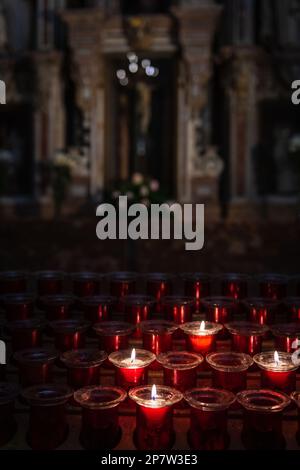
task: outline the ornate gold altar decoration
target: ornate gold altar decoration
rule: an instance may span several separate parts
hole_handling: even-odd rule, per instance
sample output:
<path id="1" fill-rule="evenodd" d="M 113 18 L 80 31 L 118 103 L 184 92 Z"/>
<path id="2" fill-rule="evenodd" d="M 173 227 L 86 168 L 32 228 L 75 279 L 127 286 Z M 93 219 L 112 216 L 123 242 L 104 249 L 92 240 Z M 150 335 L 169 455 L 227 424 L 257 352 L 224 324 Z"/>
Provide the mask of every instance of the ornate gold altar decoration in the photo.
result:
<path id="1" fill-rule="evenodd" d="M 144 17 L 135 16 L 133 17 L 128 17 L 124 19 L 124 31 L 128 39 L 130 46 L 131 47 L 136 50 L 145 50 L 151 47 L 152 43 L 151 24 L 151 18 L 150 20 Z"/>

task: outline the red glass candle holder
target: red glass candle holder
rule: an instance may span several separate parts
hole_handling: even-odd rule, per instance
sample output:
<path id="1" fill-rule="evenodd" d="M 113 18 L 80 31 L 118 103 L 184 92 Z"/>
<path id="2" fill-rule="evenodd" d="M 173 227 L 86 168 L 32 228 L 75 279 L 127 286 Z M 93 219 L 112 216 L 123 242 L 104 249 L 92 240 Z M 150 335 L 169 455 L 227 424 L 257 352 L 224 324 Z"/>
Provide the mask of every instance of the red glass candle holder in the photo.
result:
<path id="1" fill-rule="evenodd" d="M 287 322 L 296 322 L 300 323 L 300 297 L 291 297 L 283 300 L 282 305 L 283 309 L 286 314 L 286 318 Z"/>
<path id="2" fill-rule="evenodd" d="M 250 281 L 250 276 L 245 274 L 235 273 L 228 273 L 220 275 L 221 287 L 221 291 L 223 296 L 235 299 L 236 300 L 240 300 L 246 298 L 248 294 L 248 285 Z"/>
<path id="3" fill-rule="evenodd" d="M 91 349 L 81 349 L 75 350 L 67 351 L 61 355 L 61 360 L 67 368 L 68 372 L 67 378 L 68 384 L 73 390 L 77 390 L 80 388 L 91 385 L 98 385 L 100 381 L 100 368 L 103 363 L 107 359 L 107 355 L 104 351 L 100 351 Z"/>
<path id="4" fill-rule="evenodd" d="M 164 374 L 164 384 L 173 387 L 182 392 L 191 388 L 194 388 L 197 384 L 197 374 L 198 368 L 203 361 L 203 357 L 199 354 L 183 351 L 169 351 L 169 352 L 161 354 L 157 356 L 157 361 L 162 365 Z"/>
<path id="5" fill-rule="evenodd" d="M 26 292 L 27 288 L 27 281 L 28 277 L 27 273 L 19 271 L 7 271 L 5 272 L 0 272 L 0 294 L 5 294 L 22 293 Z"/>
<path id="6" fill-rule="evenodd" d="M 218 335 L 220 339 L 224 339 L 228 337 L 228 334 L 224 327 L 225 323 L 232 321 L 237 309 L 237 305 L 235 300 L 225 297 L 210 297 L 204 299 L 202 303 L 203 305 L 206 320 L 213 323 L 218 323 L 223 325 L 223 328 Z"/>
<path id="7" fill-rule="evenodd" d="M 132 272 L 114 272 L 109 275 L 110 291 L 111 295 L 120 299 L 121 298 L 128 295 L 134 294 L 136 290 L 137 274 Z"/>
<path id="8" fill-rule="evenodd" d="M 216 347 L 216 339 L 219 332 L 223 330 L 223 326 L 219 324 L 203 321 L 193 322 L 186 323 L 180 326 L 180 327 L 185 334 L 186 346 L 187 350 L 193 352 L 202 354 L 204 357 L 210 352 L 214 351 Z"/>
<path id="9" fill-rule="evenodd" d="M 45 311 L 45 315 L 48 321 L 64 320 L 69 318 L 72 314 L 75 307 L 75 299 L 73 296 L 61 294 L 56 294 L 58 295 L 53 295 L 45 296 L 40 299 L 41 307 Z"/>
<path id="10" fill-rule="evenodd" d="M 243 419 L 242 442 L 247 450 L 279 450 L 285 448 L 285 440 L 282 431 L 282 411 L 290 404 L 290 400 L 288 396 L 284 394 L 269 390 L 249 390 L 243 391 L 237 394 L 237 399 L 243 408 Z"/>
<path id="11" fill-rule="evenodd" d="M 19 351 L 14 354 L 14 358 L 17 364 L 19 373 L 19 381 L 23 388 L 24 387 L 52 382 L 53 378 L 53 366 L 54 362 L 57 357 L 56 353 L 43 348 L 35 348 L 31 349 L 27 349 Z"/>
<path id="12" fill-rule="evenodd" d="M 196 273 L 186 273 L 182 276 L 184 283 L 184 292 L 186 296 L 195 298 L 195 309 L 196 313 L 200 313 L 202 309 L 201 304 L 202 299 L 211 296 L 211 288 L 212 278 L 208 275 L 204 273 L 194 272 Z"/>
<path id="13" fill-rule="evenodd" d="M 63 352 L 67 351 L 67 350 L 84 348 L 86 341 L 86 333 L 90 326 L 90 323 L 83 320 L 77 319 L 69 319 L 65 320 L 59 320 L 51 322 L 50 326 L 54 333 L 55 339 L 55 346 L 58 351 Z"/>
<path id="14" fill-rule="evenodd" d="M 196 304 L 195 299 L 191 297 L 181 296 L 177 296 L 167 296 L 162 299 L 162 311 L 164 316 L 168 321 L 172 321 L 179 325 L 188 322 L 192 321 L 193 314 L 195 313 L 195 308 Z"/>
<path id="15" fill-rule="evenodd" d="M 81 304 L 84 314 L 85 318 L 94 325 L 94 324 L 102 321 L 106 321 L 110 320 L 114 309 L 117 303 L 117 299 L 115 297 L 104 295 L 94 296 L 86 297 L 81 300 Z"/>
<path id="16" fill-rule="evenodd" d="M 20 320 L 14 321 L 9 323 L 8 327 L 11 334 L 11 339 L 12 351 L 15 352 L 20 350 L 25 349 L 40 347 L 42 344 L 42 332 L 46 324 L 41 320 L 36 318 L 25 320 Z"/>
<path id="17" fill-rule="evenodd" d="M 4 308 L 7 321 L 24 320 L 33 317 L 35 299 L 33 295 L 27 294 L 9 294 L 4 296 Z"/>
<path id="18" fill-rule="evenodd" d="M 298 391 L 296 391 L 291 394 L 291 397 L 294 403 L 296 404 L 298 412 L 298 427 L 296 435 L 297 442 L 300 447 L 300 392 Z"/>
<path id="19" fill-rule="evenodd" d="M 161 313 L 161 300 L 163 297 L 171 295 L 173 291 L 174 276 L 164 273 L 150 273 L 146 275 L 146 291 L 148 295 L 156 299 L 155 309 L 156 313 Z"/>
<path id="20" fill-rule="evenodd" d="M 71 389 L 65 385 L 57 384 L 44 384 L 26 389 L 23 393 L 23 396 L 30 406 L 30 410 L 29 427 L 27 437 L 29 445 L 33 450 L 52 450 L 60 446 L 66 440 L 68 433 L 68 428 L 66 406 L 67 402 L 72 395 Z"/>
<path id="21" fill-rule="evenodd" d="M 175 404 L 179 403 L 182 399 L 182 395 L 179 391 L 169 387 L 163 386 L 149 386 L 137 387 L 129 391 L 129 397 L 137 404 L 136 421 L 136 428 L 134 432 L 134 441 L 135 445 L 138 450 L 164 450 L 172 448 L 175 440 L 175 433 L 173 425 L 173 409 Z"/>
<path id="22" fill-rule="evenodd" d="M 63 290 L 63 286 L 65 275 L 62 271 L 40 271 L 36 273 L 36 277 L 37 291 L 39 297 L 44 297 L 42 296 L 61 294 Z"/>
<path id="23" fill-rule="evenodd" d="M 195 388 L 184 393 L 184 398 L 191 408 L 190 413 L 190 427 L 188 433 L 188 441 L 191 449 L 212 451 L 228 449 L 230 442 L 230 436 L 227 429 L 228 417 L 228 410 L 235 401 L 235 395 L 227 390 L 221 390 L 210 388 Z"/>
<path id="24" fill-rule="evenodd" d="M 287 293 L 288 277 L 284 275 L 276 274 L 263 274 L 257 278 L 259 285 L 260 296 L 264 298 L 268 298 L 274 300 L 280 300 L 287 297 Z"/>
<path id="25" fill-rule="evenodd" d="M 71 277 L 73 285 L 73 292 L 76 297 L 86 297 L 95 295 L 100 293 L 102 276 L 99 274 L 91 272 L 78 272 L 72 274 Z"/>
<path id="26" fill-rule="evenodd" d="M 123 304 L 122 311 L 124 311 L 125 321 L 134 325 L 138 328 L 136 328 L 135 336 L 141 337 L 141 334 L 139 328 L 142 321 L 150 319 L 151 315 L 154 311 L 156 301 L 153 297 L 140 295 L 130 295 L 122 298 L 121 304 Z"/>
<path id="27" fill-rule="evenodd" d="M 14 436 L 16 432 L 17 428 L 17 424 L 14 417 L 15 404 L 15 400 L 19 393 L 19 388 L 14 384 L 4 382 L 0 382 L 0 446 L 3 446 L 9 442 Z"/>
<path id="28" fill-rule="evenodd" d="M 252 356 L 260 352 L 261 352 L 262 344 L 263 339 L 268 331 L 268 327 L 264 325 L 256 324 L 249 322 L 240 321 L 238 322 L 233 322 L 225 325 L 231 336 L 231 346 L 233 351 L 248 354 Z"/>
<path id="29" fill-rule="evenodd" d="M 127 398 L 127 394 L 122 388 L 112 387 L 93 386 L 81 389 L 74 393 L 74 400 L 82 407 L 82 421 L 80 435 L 80 441 L 82 446 L 88 450 L 103 450 L 112 449 L 117 446 L 121 439 L 122 432 L 119 423 L 119 418 L 118 407 Z"/>
<path id="30" fill-rule="evenodd" d="M 155 356 L 152 352 L 140 349 L 135 349 L 131 350 L 122 350 L 114 352 L 109 355 L 109 360 L 115 367 L 116 376 L 115 377 L 116 385 L 120 386 L 127 391 L 131 388 L 140 385 L 147 383 L 148 371 L 149 365 L 155 360 Z"/>
<path id="31" fill-rule="evenodd" d="M 156 355 L 165 352 L 172 350 L 173 344 L 173 335 L 179 326 L 174 323 L 163 320 L 149 320 L 141 323 L 141 328 L 143 339 L 143 348 L 152 352 Z"/>
<path id="32" fill-rule="evenodd" d="M 99 346 L 100 350 L 105 350 L 108 354 L 115 351 L 123 350 L 128 349 L 129 343 L 129 339 L 135 330 L 135 326 L 130 324 L 126 322 L 118 321 L 110 321 L 108 322 L 102 322 L 94 325 L 93 327 L 99 339 Z"/>
<path id="33" fill-rule="evenodd" d="M 262 325 L 266 325 L 268 326 L 274 324 L 277 311 L 278 311 L 278 302 L 272 299 L 264 298 L 250 298 L 245 300 L 244 305 L 247 313 L 247 317 L 250 322 L 256 323 Z"/>
<path id="34" fill-rule="evenodd" d="M 275 346 L 276 350 L 290 353 L 294 353 L 300 346 L 300 323 L 288 323 L 286 324 L 278 324 L 273 326 L 271 330 L 273 335 L 275 338 Z"/>
<path id="35" fill-rule="evenodd" d="M 261 370 L 261 383 L 262 387 L 285 392 L 290 393 L 296 389 L 296 371 L 300 365 L 294 362 L 291 354 L 285 352 L 269 351 L 267 352 L 263 352 L 254 356 L 254 360 L 255 362 Z"/>
<path id="36" fill-rule="evenodd" d="M 247 388 L 247 372 L 253 363 L 253 359 L 248 355 L 243 353 L 229 352 L 221 352 L 217 353 L 211 353 L 207 355 L 206 360 L 213 370 L 212 381 L 214 387 L 224 389 L 236 393 Z"/>

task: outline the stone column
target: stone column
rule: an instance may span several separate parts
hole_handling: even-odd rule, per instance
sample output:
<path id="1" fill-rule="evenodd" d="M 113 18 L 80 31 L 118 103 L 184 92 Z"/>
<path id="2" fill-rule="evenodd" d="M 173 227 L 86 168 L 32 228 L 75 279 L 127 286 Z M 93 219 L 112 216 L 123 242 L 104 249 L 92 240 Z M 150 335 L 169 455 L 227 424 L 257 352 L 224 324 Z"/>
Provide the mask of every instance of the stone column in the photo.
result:
<path id="1" fill-rule="evenodd" d="M 192 200 L 215 199 L 217 194 L 217 177 L 220 170 L 221 161 L 211 147 L 210 134 L 204 124 L 204 114 L 209 108 L 208 100 L 209 94 L 209 84 L 212 73 L 212 44 L 221 8 L 210 1 L 192 2 L 181 3 L 178 7 L 173 9 L 178 21 L 178 37 L 182 50 L 178 89 L 178 153 L 177 176 L 177 188 L 179 200 Z"/>
<path id="2" fill-rule="evenodd" d="M 103 27 L 104 13 L 101 9 L 95 9 L 94 11 L 88 10 L 66 11 L 61 15 L 68 25 L 69 35 L 69 40 L 72 56 L 72 75 L 76 88 L 76 101 L 83 114 L 83 119 L 86 135 L 85 156 L 88 162 L 87 171 L 81 171 L 81 180 L 85 180 L 86 189 L 89 195 L 95 196 L 104 189 L 104 112 L 105 106 L 104 83 L 104 73 L 105 75 L 101 45 L 102 39 L 101 32 Z"/>

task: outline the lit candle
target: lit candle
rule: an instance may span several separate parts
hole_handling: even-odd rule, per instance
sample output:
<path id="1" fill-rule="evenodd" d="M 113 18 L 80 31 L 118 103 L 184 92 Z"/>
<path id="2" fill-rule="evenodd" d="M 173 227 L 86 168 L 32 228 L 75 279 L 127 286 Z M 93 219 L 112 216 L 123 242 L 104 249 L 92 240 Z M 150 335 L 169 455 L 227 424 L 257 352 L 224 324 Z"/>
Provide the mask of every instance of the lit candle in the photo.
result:
<path id="1" fill-rule="evenodd" d="M 180 328 L 185 332 L 186 347 L 188 351 L 192 351 L 196 353 L 201 353 L 204 357 L 208 353 L 214 351 L 216 347 L 216 340 L 218 333 L 223 330 L 223 326 L 219 324 L 203 321 L 199 322 L 191 322 L 183 324 Z"/>
<path id="2" fill-rule="evenodd" d="M 99 338 L 99 348 L 107 352 L 108 354 L 115 351 L 127 349 L 129 344 L 129 339 L 135 330 L 135 326 L 130 324 L 126 322 L 118 321 L 110 321 L 108 322 L 103 322 L 95 324 L 93 328 Z"/>
<path id="3" fill-rule="evenodd" d="M 9 442 L 14 436 L 16 432 L 17 428 L 17 424 L 15 420 L 14 414 L 15 408 L 15 401 L 19 393 L 19 389 L 17 385 L 10 383 L 0 382 L 0 446 L 3 446 Z"/>
<path id="4" fill-rule="evenodd" d="M 126 390 L 128 390 L 132 387 L 143 384 L 147 382 L 147 370 L 149 365 L 155 360 L 155 356 L 152 352 L 140 349 L 133 348 L 132 350 L 122 350 L 114 352 L 109 355 L 109 361 L 115 366 L 116 376 L 116 385 L 120 386 Z"/>
<path id="5" fill-rule="evenodd" d="M 82 407 L 82 418 L 80 436 L 81 445 L 87 450 L 112 449 L 117 446 L 121 438 L 122 432 L 119 423 L 119 416 L 118 409 L 120 404 L 126 399 L 127 395 L 123 389 L 109 386 L 92 386 L 83 388 L 75 392 L 74 397 L 75 401 Z"/>
<path id="6" fill-rule="evenodd" d="M 233 322 L 225 325 L 226 329 L 230 332 L 231 338 L 231 342 L 232 350 L 236 352 L 244 353 L 248 354 L 252 356 L 260 352 L 262 347 L 262 342 L 264 337 L 268 331 L 268 328 L 264 325 L 256 324 L 249 322 Z"/>
<path id="7" fill-rule="evenodd" d="M 280 324 L 274 325 L 271 329 L 272 333 L 275 338 L 275 346 L 277 350 L 292 353 L 300 347 L 300 323 L 288 323 L 286 324 Z"/>
<path id="8" fill-rule="evenodd" d="M 247 450 L 281 450 L 285 448 L 285 440 L 282 431 L 282 411 L 290 404 L 290 400 L 288 396 L 284 394 L 269 390 L 249 390 L 243 391 L 237 394 L 237 400 L 243 408 L 243 419 L 242 442 Z"/>
<path id="9" fill-rule="evenodd" d="M 296 371 L 299 365 L 294 363 L 292 359 L 292 355 L 290 353 L 273 351 L 268 351 L 255 355 L 254 360 L 261 370 L 261 381 L 262 387 L 283 391 L 287 393 L 290 393 L 296 389 Z"/>
<path id="10" fill-rule="evenodd" d="M 211 353 L 207 355 L 206 360 L 213 370 L 212 381 L 214 387 L 228 390 L 235 393 L 247 388 L 247 372 L 249 368 L 253 363 L 253 359 L 248 355 L 243 353 L 229 352 L 220 352 L 218 353 Z"/>
<path id="11" fill-rule="evenodd" d="M 129 393 L 129 397 L 137 404 L 136 423 L 136 428 L 134 434 L 134 441 L 138 450 L 162 450 L 171 449 L 175 440 L 175 434 L 173 426 L 173 409 L 174 405 L 182 400 L 182 394 L 178 391 L 169 387 L 157 385 L 149 386 L 134 387 Z"/>
<path id="12" fill-rule="evenodd" d="M 202 273 L 197 272 L 195 273 L 186 273 L 182 275 L 184 282 L 184 292 L 186 296 L 195 298 L 196 304 L 196 313 L 201 313 L 201 303 L 202 299 L 210 296 L 211 292 L 211 287 L 212 279 L 208 274 Z"/>
<path id="13" fill-rule="evenodd" d="M 191 408 L 190 413 L 190 427 L 188 433 L 188 441 L 191 449 L 215 451 L 216 450 L 225 450 L 229 447 L 230 441 L 230 436 L 227 429 L 227 416 L 228 410 L 235 400 L 235 395 L 227 390 L 221 390 L 210 388 L 195 388 L 184 393 L 184 398 Z"/>
<path id="14" fill-rule="evenodd" d="M 23 391 L 23 396 L 30 406 L 30 412 L 29 427 L 27 436 L 30 447 L 34 450 L 52 450 L 58 447 L 66 440 L 68 433 L 68 429 L 66 405 L 72 394 L 72 390 L 67 386 L 59 384 L 46 384 L 28 388 Z"/>
<path id="15" fill-rule="evenodd" d="M 244 304 L 246 309 L 247 315 L 249 321 L 255 323 L 262 325 L 271 325 L 274 323 L 276 314 L 278 310 L 278 302 L 275 300 L 267 298 L 250 298 L 245 300 Z"/>
<path id="16" fill-rule="evenodd" d="M 158 355 L 156 360 L 163 366 L 164 372 L 164 381 L 165 385 L 171 386 L 181 391 L 182 392 L 188 389 L 196 387 L 197 381 L 197 370 L 199 366 L 203 361 L 203 357 L 199 354 L 183 351 L 169 351 L 169 352 Z"/>

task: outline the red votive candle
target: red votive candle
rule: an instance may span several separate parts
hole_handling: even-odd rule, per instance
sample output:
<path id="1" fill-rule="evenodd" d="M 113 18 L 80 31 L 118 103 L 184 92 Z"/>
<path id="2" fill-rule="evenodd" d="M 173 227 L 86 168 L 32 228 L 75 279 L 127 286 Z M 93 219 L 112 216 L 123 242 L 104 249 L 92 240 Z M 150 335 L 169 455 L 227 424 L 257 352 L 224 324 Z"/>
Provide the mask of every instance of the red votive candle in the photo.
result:
<path id="1" fill-rule="evenodd" d="M 134 294 L 136 290 L 137 277 L 136 273 L 130 272 L 116 272 L 109 275 L 110 291 L 111 295 L 120 299 L 121 298 L 128 295 Z"/>
<path id="2" fill-rule="evenodd" d="M 45 313 L 47 320 L 52 321 L 58 320 L 62 320 L 66 319 L 70 317 L 74 309 L 75 305 L 75 299 L 73 296 L 60 294 L 45 296 L 40 299 L 41 306 Z"/>
<path id="3" fill-rule="evenodd" d="M 68 384 L 72 389 L 77 390 L 80 388 L 91 385 L 98 385 L 100 381 L 100 368 L 103 363 L 107 359 L 107 355 L 104 351 L 100 351 L 91 349 L 81 349 L 75 350 L 67 351 L 61 355 L 61 360 L 67 368 L 68 372 L 67 378 Z"/>
<path id="4" fill-rule="evenodd" d="M 26 292 L 27 288 L 27 281 L 28 277 L 27 273 L 19 271 L 8 271 L 4 272 L 0 272 L 0 294 L 21 293 Z"/>
<path id="5" fill-rule="evenodd" d="M 224 339 L 228 336 L 227 332 L 224 328 L 224 324 L 229 322 L 233 320 L 234 314 L 236 311 L 237 305 L 235 300 L 225 297 L 209 297 L 204 299 L 202 303 L 204 309 L 206 320 L 213 323 L 219 323 L 223 326 L 218 335 L 220 339 Z"/>
<path id="6" fill-rule="evenodd" d="M 171 295 L 173 291 L 173 286 L 174 276 L 164 273 L 150 273 L 146 275 L 146 291 L 148 295 L 156 299 L 155 312 L 160 313 L 161 311 L 161 300 L 163 297 Z"/>
<path id="7" fill-rule="evenodd" d="M 129 339 L 135 330 L 135 326 L 130 324 L 126 322 L 118 321 L 110 321 L 108 322 L 102 322 L 95 325 L 93 327 L 99 339 L 99 348 L 107 352 L 108 354 L 112 352 L 127 349 L 129 345 Z"/>
<path id="8" fill-rule="evenodd" d="M 152 352 L 140 349 L 133 349 L 131 350 L 122 350 L 114 352 L 109 355 L 109 360 L 115 367 L 116 376 L 115 377 L 116 385 L 120 386 L 127 391 L 128 390 L 133 387 L 147 383 L 148 369 L 149 365 L 155 360 L 155 356 Z"/>
<path id="9" fill-rule="evenodd" d="M 164 384 L 173 387 L 182 392 L 188 389 L 193 388 L 197 385 L 197 373 L 199 365 L 203 362 L 203 357 L 199 354 L 183 351 L 170 351 L 166 353 L 163 353 L 157 356 L 157 361 L 162 365 L 164 374 Z"/>
<path id="10" fill-rule="evenodd" d="M 222 295 L 226 297 L 232 298 L 236 300 L 240 300 L 246 298 L 248 293 L 248 286 L 250 279 L 248 275 L 237 273 L 228 273 L 220 276 L 221 283 L 221 287 Z"/>
<path id="11" fill-rule="evenodd" d="M 275 338 L 275 346 L 276 350 L 290 353 L 294 353 L 300 346 L 300 323 L 288 323 L 286 324 L 280 324 L 274 325 L 272 329 L 271 328 L 272 333 Z"/>
<path id="12" fill-rule="evenodd" d="M 123 304 L 122 311 L 124 311 L 125 319 L 127 322 L 132 324 L 137 327 L 136 331 L 135 336 L 140 337 L 141 335 L 139 328 L 141 322 L 150 319 L 151 315 L 154 311 L 156 301 L 153 297 L 140 295 L 130 295 L 122 298 L 121 304 Z"/>
<path id="13" fill-rule="evenodd" d="M 298 410 L 298 429 L 296 435 L 297 442 L 300 447 L 300 392 L 298 392 L 296 391 L 291 394 L 291 397 L 296 405 Z"/>
<path id="14" fill-rule="evenodd" d="M 261 370 L 261 387 L 273 389 L 289 393 L 295 390 L 296 386 L 296 371 L 300 365 L 294 362 L 291 354 L 286 352 L 268 351 L 255 355 L 254 360 L 255 362 Z"/>
<path id="15" fill-rule="evenodd" d="M 15 400 L 19 393 L 19 388 L 15 384 L 3 382 L 0 382 L 0 446 L 3 446 L 9 442 L 14 436 L 16 432 L 17 428 L 17 424 L 14 417 L 15 405 Z"/>
<path id="16" fill-rule="evenodd" d="M 14 358 L 17 364 L 19 372 L 19 378 L 20 384 L 24 387 L 52 382 L 53 378 L 53 363 L 57 357 L 56 353 L 43 348 L 35 348 L 31 349 L 27 349 L 19 351 L 14 354 Z"/>
<path id="17" fill-rule="evenodd" d="M 201 353 L 205 357 L 207 353 L 214 351 L 216 347 L 216 340 L 218 333 L 223 330 L 223 326 L 219 324 L 203 321 L 193 322 L 186 323 L 180 326 L 184 333 L 185 333 L 186 347 L 188 351 L 192 351 L 196 353 Z"/>
<path id="18" fill-rule="evenodd" d="M 276 274 L 263 274 L 257 278 L 259 284 L 260 296 L 264 298 L 268 298 L 274 300 L 280 300 L 286 297 L 287 293 L 288 277 L 284 275 Z"/>
<path id="19" fill-rule="evenodd" d="M 233 322 L 225 325 L 226 329 L 230 332 L 231 338 L 231 346 L 233 351 L 248 354 L 252 356 L 260 352 L 262 347 L 262 342 L 264 337 L 268 331 L 268 327 L 264 325 L 256 324 L 249 322 L 240 321 L 238 322 Z"/>
<path id="20" fill-rule="evenodd" d="M 42 344 L 42 332 L 45 324 L 42 320 L 35 318 L 25 320 L 19 320 L 9 323 L 8 327 L 10 331 L 11 335 L 11 339 L 12 351 L 15 352 L 24 349 L 40 347 Z"/>
<path id="21" fill-rule="evenodd" d="M 207 355 L 206 360 L 213 370 L 212 381 L 214 387 L 228 390 L 235 393 L 244 389 L 247 388 L 247 372 L 249 368 L 253 363 L 253 359 L 248 355 L 243 353 L 229 352 L 221 352 L 217 353 L 211 353 Z"/>
<path id="22" fill-rule="evenodd" d="M 221 390 L 210 388 L 195 388 L 184 393 L 184 398 L 191 408 L 190 413 L 190 427 L 188 433 L 188 441 L 191 449 L 212 451 L 228 449 L 230 442 L 230 436 L 227 429 L 228 417 L 228 410 L 235 400 L 235 395 L 227 390 Z"/>
<path id="23" fill-rule="evenodd" d="M 195 313 L 195 299 L 191 297 L 181 296 L 177 296 L 167 296 L 162 299 L 162 311 L 164 316 L 168 321 L 172 321 L 179 325 L 188 322 L 192 321 L 193 314 Z M 178 334 L 180 331 L 178 329 Z"/>
<path id="24" fill-rule="evenodd" d="M 104 321 L 110 320 L 115 306 L 118 300 L 114 297 L 105 295 L 99 295 L 95 296 L 86 297 L 81 300 L 81 304 L 83 309 L 85 318 L 94 325 L 94 324 L 99 322 Z"/>
<path id="25" fill-rule="evenodd" d="M 299 322 L 300 324 L 300 297 L 291 297 L 283 300 L 282 305 L 283 305 L 283 309 L 286 314 L 286 320 L 289 322 Z"/>
<path id="26" fill-rule="evenodd" d="M 159 385 L 148 386 L 136 387 L 129 392 L 129 397 L 137 404 L 136 421 L 136 428 L 134 432 L 134 443 L 138 450 L 167 450 L 172 448 L 175 440 L 175 433 L 173 425 L 173 409 L 175 404 L 179 403 L 182 399 L 182 394 L 178 391 L 172 388 Z"/>
<path id="27" fill-rule="evenodd" d="M 152 352 L 156 355 L 165 352 L 172 350 L 173 344 L 173 334 L 177 329 L 178 327 L 175 323 L 164 320 L 149 320 L 141 323 L 141 329 L 143 337 L 143 348 Z"/>
<path id="28" fill-rule="evenodd" d="M 123 389 L 115 387 L 94 386 L 81 389 L 74 393 L 74 400 L 82 407 L 82 418 L 80 436 L 80 443 L 86 450 L 112 449 L 117 446 L 121 439 L 122 432 L 119 423 L 119 419 L 118 406 L 126 399 L 127 394 Z"/>
<path id="29" fill-rule="evenodd" d="M 58 271 L 40 271 L 36 273 L 36 277 L 37 291 L 39 296 L 53 295 L 57 294 L 61 294 L 63 289 L 63 284 L 65 276 L 64 272 Z"/>
<path id="30" fill-rule="evenodd" d="M 79 272 L 71 274 L 71 278 L 73 283 L 73 292 L 76 297 L 86 297 L 98 294 L 100 293 L 101 284 L 102 276 L 99 274 L 91 272 Z"/>
<path id="31" fill-rule="evenodd" d="M 60 446 L 66 440 L 68 433 L 68 428 L 66 406 L 67 402 L 72 395 L 71 389 L 65 385 L 57 384 L 45 384 L 26 389 L 23 393 L 23 396 L 30 406 L 30 410 L 29 427 L 27 435 L 27 439 L 30 447 L 34 450 L 52 450 Z"/>
<path id="32" fill-rule="evenodd" d="M 58 351 L 63 352 L 67 351 L 67 350 L 84 348 L 86 340 L 86 333 L 89 327 L 90 327 L 90 323 L 83 320 L 75 319 L 69 319 L 65 320 L 58 320 L 50 323 L 50 327 L 51 327 L 54 333 L 55 339 L 55 346 Z"/>
<path id="33" fill-rule="evenodd" d="M 4 308 L 7 321 L 24 320 L 33 317 L 35 299 L 32 295 L 28 294 L 9 294 L 4 296 Z"/>
<path id="34" fill-rule="evenodd" d="M 275 321 L 275 317 L 278 310 L 278 302 L 274 300 L 266 298 L 248 298 L 244 303 L 247 314 L 247 317 L 250 322 L 256 323 L 262 325 L 272 325 Z"/>
<path id="35" fill-rule="evenodd" d="M 281 450 L 285 448 L 285 440 L 282 431 L 282 411 L 290 404 L 290 400 L 288 396 L 284 394 L 269 390 L 249 390 L 243 391 L 237 394 L 237 399 L 243 408 L 243 419 L 242 442 L 247 450 Z"/>
<path id="36" fill-rule="evenodd" d="M 186 296 L 194 298 L 196 303 L 195 308 L 197 313 L 201 313 L 201 303 L 202 299 L 211 296 L 211 286 L 212 278 L 206 274 L 197 272 L 195 273 L 187 273 L 183 274 L 184 288 L 184 292 Z"/>

